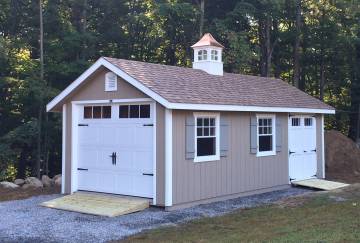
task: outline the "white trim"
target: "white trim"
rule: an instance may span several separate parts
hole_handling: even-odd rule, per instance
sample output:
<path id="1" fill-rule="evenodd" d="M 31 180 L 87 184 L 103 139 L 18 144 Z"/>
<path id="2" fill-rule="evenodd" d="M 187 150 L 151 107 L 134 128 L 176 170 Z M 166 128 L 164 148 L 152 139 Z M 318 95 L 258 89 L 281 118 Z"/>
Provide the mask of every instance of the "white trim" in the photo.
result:
<path id="1" fill-rule="evenodd" d="M 73 104 L 72 105 L 72 126 L 71 135 L 72 133 L 71 140 L 71 189 L 71 193 L 76 192 L 78 189 L 78 172 L 77 168 L 78 164 L 78 126 L 77 126 L 79 118 L 80 110 L 79 105 Z"/>
<path id="2" fill-rule="evenodd" d="M 66 117 L 66 104 L 63 104 L 62 109 L 62 169 L 61 188 L 61 193 L 64 194 L 65 192 L 65 176 L 66 156 Z"/>
<path id="3" fill-rule="evenodd" d="M 135 103 L 140 102 L 138 103 L 145 102 L 152 102 L 155 100 L 148 98 L 138 98 L 134 99 L 119 99 L 101 100 L 91 100 L 73 101 L 70 103 L 75 104 L 92 104 L 109 103 Z"/>
<path id="4" fill-rule="evenodd" d="M 156 102 L 151 103 L 153 107 L 152 111 L 153 115 L 152 121 L 153 119 L 153 200 L 152 204 L 156 206 L 157 200 L 156 194 L 157 196 L 156 189 L 156 180 L 157 172 L 156 174 L 157 168 L 156 170 L 157 162 L 157 155 L 156 150 L 157 146 L 156 139 L 157 123 L 156 114 L 157 114 L 156 107 Z"/>
<path id="5" fill-rule="evenodd" d="M 165 112 L 165 206 L 170 207 L 168 206 L 172 206 L 173 195 L 172 188 L 173 184 L 172 182 L 173 178 L 172 159 L 173 154 L 172 151 L 172 138 L 173 140 L 172 133 L 172 110 L 166 109 Z"/>
<path id="6" fill-rule="evenodd" d="M 55 107 L 59 103 L 84 81 L 94 72 L 100 67 L 103 66 L 107 68 L 150 97 L 161 104 L 168 109 L 195 110 L 237 111 L 267 112 L 284 112 L 307 113 L 332 114 L 335 114 L 335 110 L 329 109 L 322 109 L 300 108 L 278 107 L 250 106 L 228 105 L 217 105 L 182 103 L 171 103 L 155 92 L 148 88 L 140 82 L 129 75 L 116 66 L 104 59 L 105 58 L 100 58 L 81 75 L 64 90 L 51 101 L 47 105 L 47 111 L 49 111 Z"/>
<path id="7" fill-rule="evenodd" d="M 194 112 L 193 115 L 194 115 L 195 123 L 194 129 L 196 130 L 194 132 L 195 136 L 194 135 L 195 142 L 194 140 L 195 147 L 194 162 L 203 162 L 216 161 L 220 160 L 220 113 L 216 112 L 217 113 L 211 112 Z M 215 155 L 207 156 L 197 156 L 197 118 L 201 118 L 202 117 L 208 117 L 215 118 L 215 122 L 216 148 L 216 153 Z"/>
<path id="8" fill-rule="evenodd" d="M 256 132 L 257 140 L 257 153 L 256 155 L 257 157 L 270 156 L 276 155 L 276 118 L 275 114 L 256 114 L 257 122 Z M 265 119 L 267 118 L 271 118 L 272 120 L 272 151 L 268 151 L 260 152 L 259 149 L 259 127 L 258 129 L 259 123 L 259 119 Z"/>
<path id="9" fill-rule="evenodd" d="M 321 131 L 322 147 L 322 174 L 324 180 L 325 178 L 325 149 L 324 132 L 324 115 L 321 115 Z"/>
<path id="10" fill-rule="evenodd" d="M 110 70 L 135 87 L 167 108 L 168 101 L 138 81 L 116 66 L 109 62 L 104 58 L 101 57 L 81 75 L 64 90 L 49 103 L 47 105 L 47 111 L 50 111 L 52 109 L 68 95 L 94 72 L 100 67 L 103 66 Z"/>
<path id="11" fill-rule="evenodd" d="M 196 104 L 176 103 L 169 103 L 166 107 L 170 109 L 189 110 L 193 110 L 216 111 L 236 111 L 259 112 L 280 112 L 285 113 L 289 112 L 300 113 L 309 113 L 330 114 L 335 114 L 335 110 L 325 109 L 298 108 L 278 107 L 251 106 L 228 105 L 223 105 L 201 104 Z"/>

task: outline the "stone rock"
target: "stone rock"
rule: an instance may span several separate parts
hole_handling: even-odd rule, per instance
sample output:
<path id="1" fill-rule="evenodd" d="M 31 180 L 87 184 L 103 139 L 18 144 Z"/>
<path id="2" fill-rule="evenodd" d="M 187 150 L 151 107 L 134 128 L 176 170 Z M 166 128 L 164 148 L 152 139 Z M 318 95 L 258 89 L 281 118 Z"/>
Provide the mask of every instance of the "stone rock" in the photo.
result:
<path id="1" fill-rule="evenodd" d="M 9 189 L 14 189 L 19 187 L 19 186 L 11 182 L 3 181 L 4 182 L 0 182 L 0 187 L 1 187 Z"/>
<path id="2" fill-rule="evenodd" d="M 25 179 L 25 183 L 37 188 L 39 187 L 43 187 L 43 183 L 40 180 L 35 177 L 29 177 Z"/>
<path id="3" fill-rule="evenodd" d="M 15 184 L 19 186 L 23 185 L 24 183 L 25 185 L 25 180 L 23 179 L 17 179 L 14 181 L 14 185 Z"/>
<path id="4" fill-rule="evenodd" d="M 53 181 L 55 181 L 57 178 L 63 176 L 60 174 L 58 174 L 53 177 Z"/>
<path id="5" fill-rule="evenodd" d="M 49 177 L 47 175 L 43 175 L 41 180 L 45 188 L 46 187 L 51 187 L 53 184 L 53 180 Z"/>
<path id="6" fill-rule="evenodd" d="M 22 184 L 24 185 L 20 188 L 25 189 L 27 189 L 32 187 L 32 188 L 34 187 L 30 184 Z"/>
<path id="7" fill-rule="evenodd" d="M 61 186 L 62 182 L 62 177 L 60 174 L 60 177 L 58 177 L 54 180 L 55 186 Z"/>

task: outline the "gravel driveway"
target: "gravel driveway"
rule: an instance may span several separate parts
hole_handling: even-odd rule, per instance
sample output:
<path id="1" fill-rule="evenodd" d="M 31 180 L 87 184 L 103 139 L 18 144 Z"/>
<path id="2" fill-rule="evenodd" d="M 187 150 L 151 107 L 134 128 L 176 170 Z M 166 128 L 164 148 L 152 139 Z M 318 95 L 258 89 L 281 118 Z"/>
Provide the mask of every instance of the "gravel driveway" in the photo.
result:
<path id="1" fill-rule="evenodd" d="M 112 218 L 88 215 L 46 208 L 38 206 L 39 203 L 59 197 L 59 195 L 50 195 L 33 197 L 28 199 L 22 200 L 4 202 L 0 203 L 0 242 L 103 242 L 118 239 L 149 229 L 167 225 L 174 225 L 194 219 L 204 217 L 211 217 L 224 214 L 240 208 L 247 208 L 269 203 L 273 202 L 286 197 L 307 193 L 309 190 L 298 188 L 289 188 L 289 189 L 240 198 L 214 203 L 197 206 L 191 208 L 169 212 L 166 212 L 158 208 L 150 208 L 144 211 L 123 216 Z"/>

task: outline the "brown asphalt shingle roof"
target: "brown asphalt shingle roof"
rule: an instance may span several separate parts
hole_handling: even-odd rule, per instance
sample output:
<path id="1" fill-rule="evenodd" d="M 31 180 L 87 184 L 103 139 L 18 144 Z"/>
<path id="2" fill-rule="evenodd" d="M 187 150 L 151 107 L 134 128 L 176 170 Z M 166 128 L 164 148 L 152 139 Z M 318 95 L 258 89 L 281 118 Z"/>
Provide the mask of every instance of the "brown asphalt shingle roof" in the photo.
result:
<path id="1" fill-rule="evenodd" d="M 211 75 L 203 71 L 190 68 L 179 67 L 119 59 L 103 57 L 108 61 L 122 70 L 165 99 L 172 103 L 204 104 L 227 105 L 252 106 L 277 107 L 298 108 L 327 109 L 333 110 L 334 108 L 307 94 L 279 79 L 228 73 L 226 73 L 222 76 Z"/>

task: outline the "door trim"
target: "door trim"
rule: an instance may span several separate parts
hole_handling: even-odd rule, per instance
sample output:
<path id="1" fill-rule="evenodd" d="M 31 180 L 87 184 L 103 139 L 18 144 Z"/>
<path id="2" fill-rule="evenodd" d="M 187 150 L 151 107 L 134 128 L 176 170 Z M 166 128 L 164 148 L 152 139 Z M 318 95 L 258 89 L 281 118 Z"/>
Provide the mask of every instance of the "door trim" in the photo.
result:
<path id="1" fill-rule="evenodd" d="M 81 107 L 88 104 L 106 104 L 129 103 L 133 103 L 146 102 L 150 104 L 152 108 L 153 122 L 153 166 L 153 189 L 152 204 L 155 205 L 157 200 L 156 199 L 156 180 L 157 176 L 156 171 L 156 129 L 157 125 L 156 120 L 156 103 L 153 99 L 145 98 L 143 99 L 125 99 L 103 100 L 95 100 L 73 101 L 71 102 L 71 106 L 72 110 L 71 115 L 72 122 L 71 129 L 71 194 L 78 190 L 78 172 L 77 168 L 78 164 L 78 140 L 79 142 L 78 134 L 78 130 L 79 116 L 81 111 Z"/>

